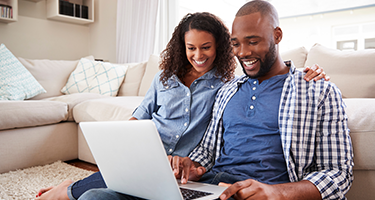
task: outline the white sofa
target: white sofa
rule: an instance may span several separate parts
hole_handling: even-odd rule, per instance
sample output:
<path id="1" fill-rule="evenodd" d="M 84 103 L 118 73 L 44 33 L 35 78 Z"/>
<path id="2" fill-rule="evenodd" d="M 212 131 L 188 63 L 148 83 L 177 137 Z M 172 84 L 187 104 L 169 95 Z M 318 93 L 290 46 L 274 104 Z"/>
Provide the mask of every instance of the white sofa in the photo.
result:
<path id="1" fill-rule="evenodd" d="M 42 94 L 31 99 L 19 102 L 0 101 L 0 173 L 11 170 L 50 163 L 57 160 L 69 160 L 78 158 L 88 162 L 95 163 L 90 151 L 76 123 L 84 121 L 128 120 L 133 111 L 142 100 L 151 83 L 152 79 L 158 70 L 158 56 L 152 54 L 147 62 L 142 63 L 124 64 L 130 66 L 127 72 L 117 97 L 108 97 L 96 94 L 78 94 L 64 95 L 59 91 L 65 84 L 70 74 L 74 69 L 78 61 L 35 60 L 19 58 L 22 64 L 28 69 L 47 91 L 46 95 Z M 342 52 L 316 44 L 308 51 L 302 47 L 281 53 L 284 60 L 292 59 L 298 69 L 318 63 L 332 77 L 331 81 L 337 85 L 342 92 L 347 108 L 348 122 L 351 134 L 354 151 L 354 183 L 346 198 L 350 200 L 359 199 L 363 200 L 375 198 L 375 136 L 375 50 L 368 50 L 353 52 Z M 242 74 L 242 70 L 238 68 L 235 74 Z M 37 115 L 39 109 L 44 110 Z M 47 109 L 46 105 L 51 105 Z"/>
<path id="2" fill-rule="evenodd" d="M 65 85 L 70 75 L 77 65 L 79 61 L 53 60 L 44 59 L 42 60 L 17 58 L 43 87 L 48 92 L 23 101 L 0 101 L 0 173 L 32 166 L 47 164 L 59 160 L 67 161 L 66 160 L 78 159 L 78 122 L 84 121 L 101 120 L 125 120 L 129 119 L 134 109 L 138 106 L 150 85 L 154 75 L 158 70 L 158 56 L 152 54 L 148 62 L 123 64 L 128 66 L 125 78 L 119 90 L 117 97 L 111 97 L 93 93 L 80 93 L 65 95 L 60 91 Z M 102 113 L 98 113 L 100 107 L 105 107 Z M 104 105 L 97 107 L 96 104 L 98 103 Z M 107 105 L 111 105 L 109 109 Z"/>

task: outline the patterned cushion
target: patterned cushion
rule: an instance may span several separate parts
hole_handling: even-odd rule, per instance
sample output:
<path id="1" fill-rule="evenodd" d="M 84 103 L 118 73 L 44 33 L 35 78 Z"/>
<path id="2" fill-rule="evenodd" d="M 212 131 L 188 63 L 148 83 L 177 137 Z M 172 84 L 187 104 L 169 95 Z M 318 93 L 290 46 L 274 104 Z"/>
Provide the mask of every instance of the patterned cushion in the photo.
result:
<path id="1" fill-rule="evenodd" d="M 125 74 L 127 70 L 128 66 L 121 65 L 117 65 L 106 62 L 100 62 L 86 59 L 82 58 L 79 62 L 75 70 L 71 74 L 66 84 L 62 89 L 61 92 L 65 94 L 80 93 L 96 93 L 109 96 L 116 96 L 118 92 L 119 88 L 122 83 L 124 79 Z"/>
<path id="2" fill-rule="evenodd" d="M 31 98 L 39 94 L 47 92 L 44 89 L 32 75 L 19 61 L 6 47 L 3 43 L 0 46 L 0 100 L 22 100 Z"/>

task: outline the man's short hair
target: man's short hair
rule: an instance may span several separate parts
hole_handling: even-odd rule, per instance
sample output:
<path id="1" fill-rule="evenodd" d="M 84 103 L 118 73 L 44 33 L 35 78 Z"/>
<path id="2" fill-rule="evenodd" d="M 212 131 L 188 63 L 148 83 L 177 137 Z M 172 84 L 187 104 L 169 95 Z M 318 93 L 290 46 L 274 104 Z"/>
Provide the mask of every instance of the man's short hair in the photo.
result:
<path id="1" fill-rule="evenodd" d="M 279 26 L 279 23 L 278 14 L 274 6 L 268 2 L 263 0 L 252 0 L 243 5 L 238 11 L 236 15 L 236 17 L 240 17 L 246 15 L 247 15 L 258 12 L 263 16 L 270 17 L 271 21 L 271 22 L 274 27 L 275 28 Z"/>

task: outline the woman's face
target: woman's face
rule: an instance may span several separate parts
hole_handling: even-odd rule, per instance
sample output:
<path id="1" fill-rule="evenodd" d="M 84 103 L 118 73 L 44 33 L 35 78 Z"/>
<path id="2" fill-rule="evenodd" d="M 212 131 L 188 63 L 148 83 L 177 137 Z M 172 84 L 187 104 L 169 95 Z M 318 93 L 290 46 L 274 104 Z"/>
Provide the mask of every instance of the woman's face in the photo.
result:
<path id="1" fill-rule="evenodd" d="M 216 57 L 216 42 L 214 36 L 209 32 L 193 29 L 185 33 L 185 40 L 186 54 L 187 58 L 195 71 L 202 75 L 209 71 L 213 68 L 213 63 Z"/>

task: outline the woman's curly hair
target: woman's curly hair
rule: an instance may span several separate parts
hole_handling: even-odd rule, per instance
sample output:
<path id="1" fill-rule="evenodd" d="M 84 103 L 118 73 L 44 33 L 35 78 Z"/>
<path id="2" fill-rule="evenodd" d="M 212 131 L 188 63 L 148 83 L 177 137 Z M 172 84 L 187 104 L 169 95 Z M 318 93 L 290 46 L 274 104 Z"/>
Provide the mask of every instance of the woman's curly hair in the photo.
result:
<path id="1" fill-rule="evenodd" d="M 216 43 L 216 57 L 212 65 L 216 68 L 216 76 L 221 78 L 224 83 L 230 80 L 234 77 L 234 71 L 236 66 L 236 62 L 232 50 L 229 31 L 222 21 L 214 15 L 206 12 L 197 12 L 199 13 L 188 14 L 182 19 L 174 31 L 171 39 L 167 45 L 166 49 L 161 54 L 161 59 L 160 68 L 162 72 L 159 80 L 165 85 L 167 84 L 167 80 L 175 74 L 182 81 L 184 77 L 189 71 L 191 69 L 186 66 L 191 66 L 186 56 L 185 37 L 185 33 L 193 29 L 209 32 L 214 36 Z"/>

